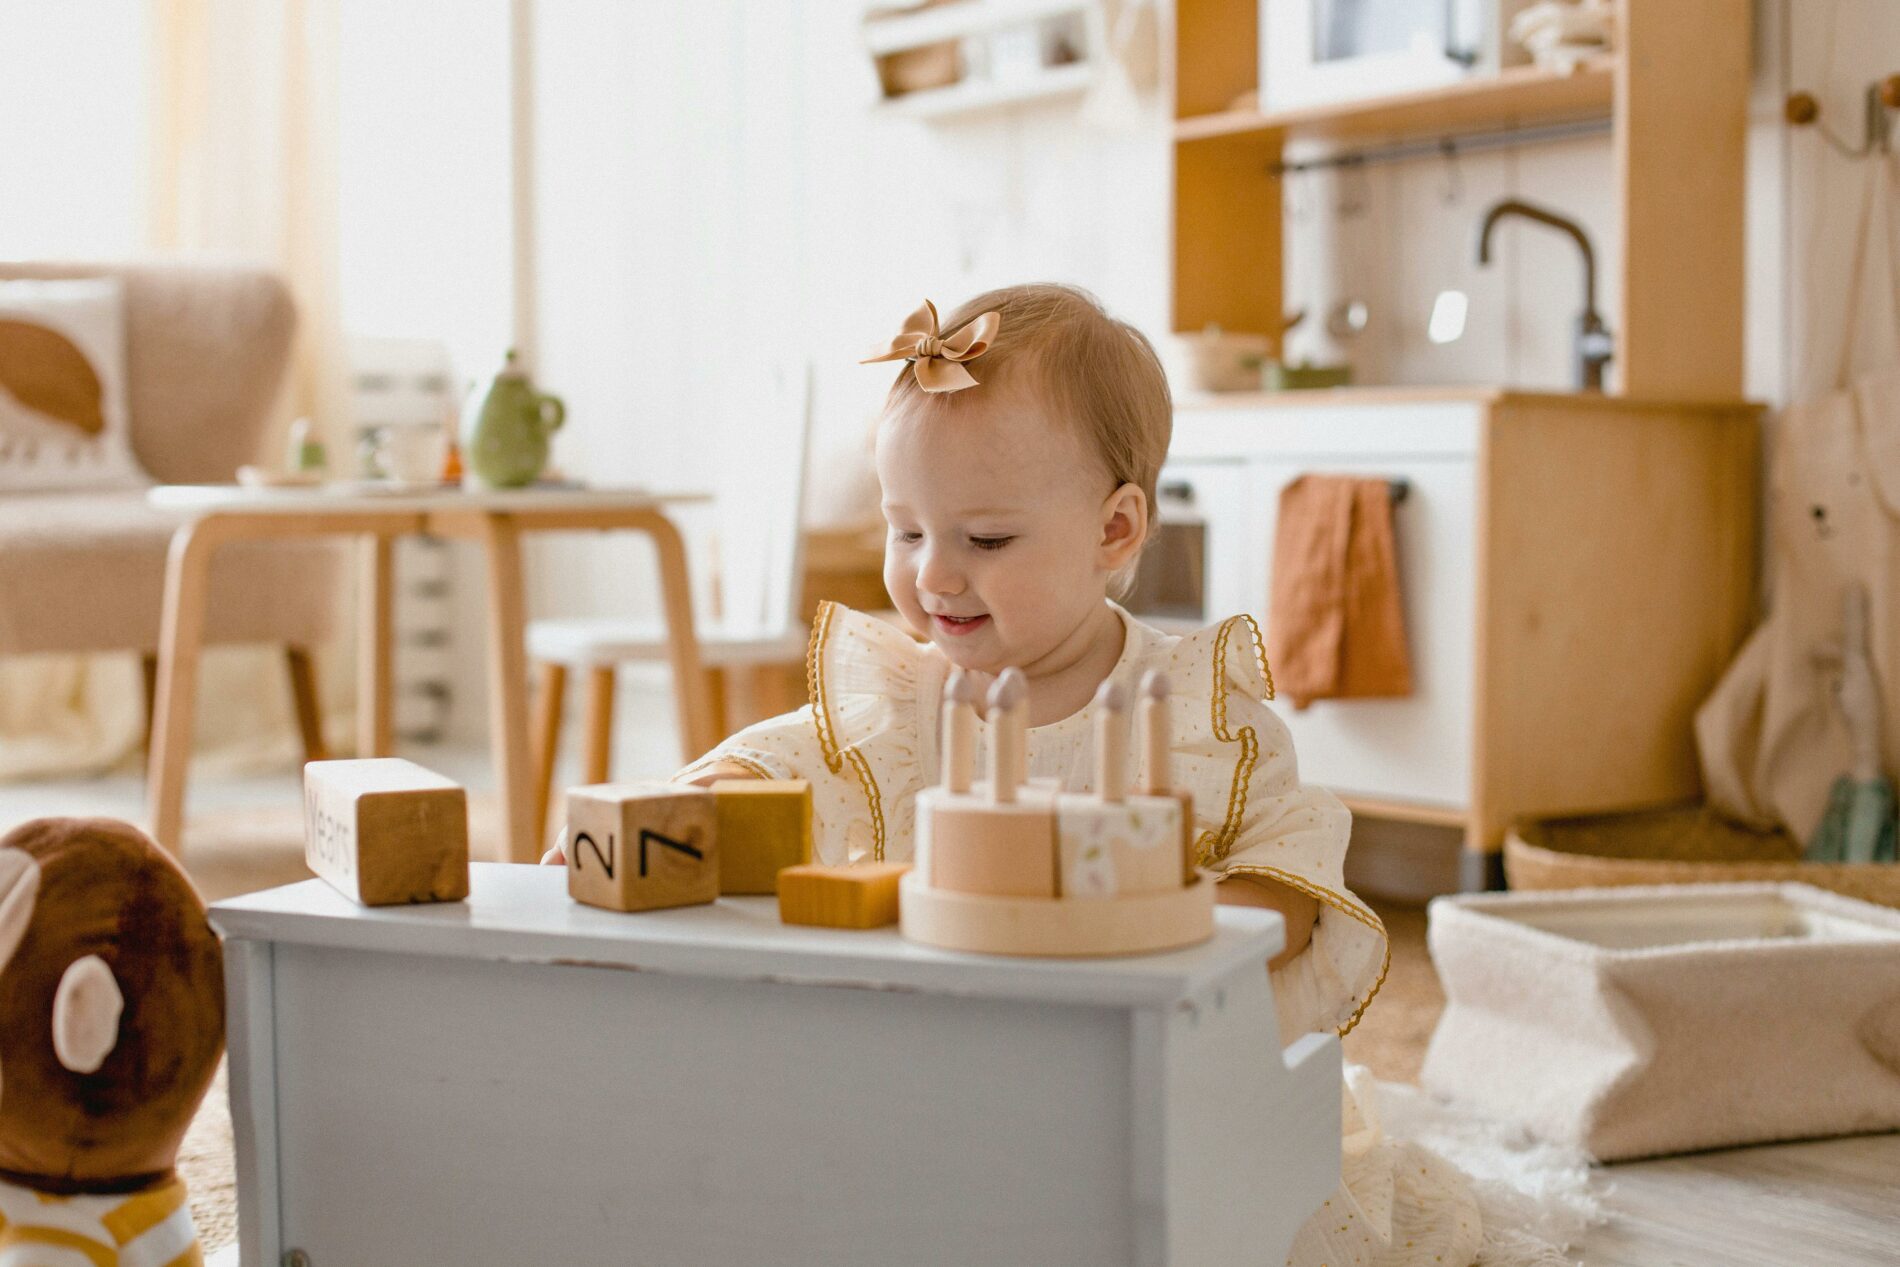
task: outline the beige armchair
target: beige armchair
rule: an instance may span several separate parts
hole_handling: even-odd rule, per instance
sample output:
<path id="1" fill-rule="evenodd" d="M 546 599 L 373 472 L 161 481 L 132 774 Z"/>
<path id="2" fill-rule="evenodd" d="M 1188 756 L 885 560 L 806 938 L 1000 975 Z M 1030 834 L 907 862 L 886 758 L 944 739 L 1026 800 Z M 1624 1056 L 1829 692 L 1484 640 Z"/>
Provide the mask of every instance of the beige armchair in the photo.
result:
<path id="1" fill-rule="evenodd" d="M 288 288 L 270 272 L 234 266 L 26 264 L 0 262 L 0 279 L 116 276 L 124 284 L 130 438 L 140 464 L 155 481 L 169 483 L 230 482 L 240 465 L 257 460 L 262 434 L 285 375 L 296 318 Z M 152 661 L 158 641 L 167 550 L 180 516 L 148 506 L 143 488 L 126 490 L 0 494 L 0 654 L 134 650 L 146 655 L 149 715 Z M 335 626 L 343 558 L 332 545 L 293 542 L 250 544 L 220 552 L 212 572 L 205 641 L 282 643 L 305 751 L 313 760 L 323 755 L 318 699 L 309 650 Z"/>

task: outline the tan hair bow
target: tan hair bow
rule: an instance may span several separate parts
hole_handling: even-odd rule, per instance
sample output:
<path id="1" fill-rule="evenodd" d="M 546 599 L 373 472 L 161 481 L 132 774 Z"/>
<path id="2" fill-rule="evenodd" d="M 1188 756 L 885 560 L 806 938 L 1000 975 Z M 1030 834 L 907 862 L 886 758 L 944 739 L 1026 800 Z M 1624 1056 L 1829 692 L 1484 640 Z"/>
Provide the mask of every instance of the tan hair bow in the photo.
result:
<path id="1" fill-rule="evenodd" d="M 938 312 L 928 299 L 908 317 L 901 333 L 890 341 L 888 348 L 859 362 L 863 364 L 902 359 L 912 362 L 918 387 L 927 392 L 953 392 L 978 384 L 962 363 L 985 353 L 1000 329 L 1000 315 L 993 311 L 980 314 L 948 337 L 940 335 Z"/>

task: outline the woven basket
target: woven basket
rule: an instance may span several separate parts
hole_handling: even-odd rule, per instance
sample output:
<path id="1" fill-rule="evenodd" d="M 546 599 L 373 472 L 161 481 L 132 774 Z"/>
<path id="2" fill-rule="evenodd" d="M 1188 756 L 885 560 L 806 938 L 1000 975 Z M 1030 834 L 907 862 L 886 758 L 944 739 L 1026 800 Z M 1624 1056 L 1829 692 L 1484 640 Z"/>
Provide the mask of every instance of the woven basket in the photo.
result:
<path id="1" fill-rule="evenodd" d="M 1900 908 L 1900 865 L 1810 863 L 1801 861 L 1801 844 L 1783 832 L 1760 832 L 1726 821 L 1702 804 L 1611 815 L 1520 822 L 1507 836 L 1503 854 L 1509 888 L 1532 890 L 1764 881 L 1797 881 L 1883 905 Z"/>

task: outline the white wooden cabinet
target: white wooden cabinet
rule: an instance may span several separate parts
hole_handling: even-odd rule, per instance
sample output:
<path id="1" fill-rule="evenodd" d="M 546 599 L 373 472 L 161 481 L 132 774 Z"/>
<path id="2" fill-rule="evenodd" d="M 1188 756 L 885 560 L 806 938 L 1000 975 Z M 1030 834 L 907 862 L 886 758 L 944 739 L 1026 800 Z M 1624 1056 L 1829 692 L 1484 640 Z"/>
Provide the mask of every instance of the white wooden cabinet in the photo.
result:
<path id="1" fill-rule="evenodd" d="M 1462 826 L 1473 849 L 1494 853 L 1517 815 L 1594 811 L 1679 800 L 1697 792 L 1690 719 L 1751 619 L 1755 508 L 1755 408 L 1741 403 L 1687 404 L 1480 389 L 1412 389 L 1208 397 L 1181 401 L 1165 481 L 1187 485 L 1207 525 L 1206 619 L 1246 610 L 1266 624 L 1278 491 L 1308 471 L 1403 480 L 1395 524 L 1416 690 L 1409 699 L 1321 701 L 1301 712 L 1281 701 L 1306 780 L 1335 788 L 1359 813 Z"/>
<path id="2" fill-rule="evenodd" d="M 1000 1264 L 1175 1267 L 1281 1262 L 1296 1230 L 1338 1184 L 1340 1048 L 1334 1035 L 1305 1035 L 1282 1052 L 1265 962 L 1284 941 L 1278 915 L 1223 906 L 1209 943 L 1161 955 L 1070 961 L 955 954 L 910 944 L 890 929 L 863 932 L 783 926 L 769 897 L 625 916 L 572 903 L 560 869 L 476 863 L 467 903 L 364 909 L 317 880 L 217 903 L 211 917 L 225 939 L 232 1104 L 244 1265 L 274 1267 L 297 1249 L 309 1267 L 634 1263 L 793 1267 Z"/>

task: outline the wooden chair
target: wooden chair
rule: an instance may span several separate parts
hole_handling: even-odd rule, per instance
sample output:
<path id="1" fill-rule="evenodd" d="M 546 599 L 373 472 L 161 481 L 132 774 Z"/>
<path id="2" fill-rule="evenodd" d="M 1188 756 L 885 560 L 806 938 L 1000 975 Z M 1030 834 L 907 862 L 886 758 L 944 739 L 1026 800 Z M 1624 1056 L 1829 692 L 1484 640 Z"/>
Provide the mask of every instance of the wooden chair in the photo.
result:
<path id="1" fill-rule="evenodd" d="M 765 671 L 802 662 L 809 631 L 798 610 L 804 570 L 805 539 L 802 525 L 812 426 L 810 367 L 803 362 L 769 367 L 761 384 L 748 384 L 730 422 L 751 424 L 712 429 L 726 459 L 715 485 L 710 567 L 695 570 L 715 578 L 696 616 L 700 652 L 715 708 L 724 726 L 736 710 L 748 720 L 783 709 L 769 706 L 773 682 L 785 674 Z M 569 670 L 585 672 L 581 783 L 600 783 L 609 779 L 616 668 L 619 664 L 665 660 L 667 642 L 660 622 L 605 619 L 544 619 L 530 622 L 527 641 L 537 680 L 535 755 L 537 822 L 546 824 Z M 681 736 L 684 761 L 698 756 L 689 736 Z"/>
<path id="2" fill-rule="evenodd" d="M 289 289 L 279 276 L 242 265 L 164 264 L 0 263 L 0 280 L 114 277 L 123 287 L 126 348 L 126 398 L 131 443 L 142 468 L 156 482 L 229 483 L 240 465 L 255 460 L 290 359 L 296 315 Z M 0 655 L 131 650 L 143 654 L 149 717 L 167 555 L 180 515 L 148 505 L 144 487 L 10 493 L 0 498 Z M 326 544 L 258 541 L 223 553 L 213 569 L 205 635 L 207 643 L 273 643 L 281 647 L 306 760 L 325 757 L 312 649 L 334 633 L 345 557 Z"/>

